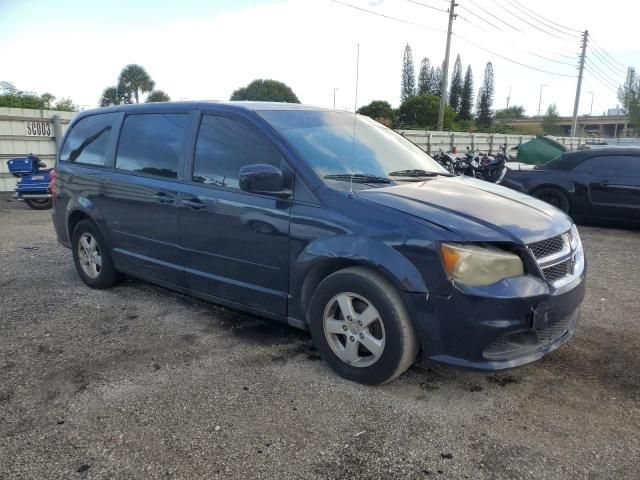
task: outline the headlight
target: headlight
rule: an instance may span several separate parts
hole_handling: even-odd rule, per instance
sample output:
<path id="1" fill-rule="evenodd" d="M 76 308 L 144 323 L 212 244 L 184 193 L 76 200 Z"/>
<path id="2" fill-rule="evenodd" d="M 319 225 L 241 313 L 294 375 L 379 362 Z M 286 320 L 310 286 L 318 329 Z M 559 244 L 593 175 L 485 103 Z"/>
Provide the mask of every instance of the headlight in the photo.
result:
<path id="1" fill-rule="evenodd" d="M 465 284 L 473 286 L 484 286 L 492 284 L 506 278 L 524 275 L 524 269 L 522 261 L 518 255 L 500 250 L 496 248 L 490 248 L 458 244 L 441 244 L 440 251 L 445 270 L 450 279 Z"/>
<path id="2" fill-rule="evenodd" d="M 575 224 L 573 224 L 570 231 L 570 243 L 571 249 L 572 251 L 576 251 L 581 245 L 581 240 L 579 234 L 579 233 Z"/>

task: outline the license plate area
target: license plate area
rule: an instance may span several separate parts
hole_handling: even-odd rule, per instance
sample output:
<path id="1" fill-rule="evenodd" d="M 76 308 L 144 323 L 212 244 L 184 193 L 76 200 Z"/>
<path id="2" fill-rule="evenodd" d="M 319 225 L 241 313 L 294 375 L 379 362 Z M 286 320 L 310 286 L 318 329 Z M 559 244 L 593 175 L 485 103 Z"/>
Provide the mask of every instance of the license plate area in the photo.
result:
<path id="1" fill-rule="evenodd" d="M 555 320 L 548 302 L 541 302 L 533 311 L 533 323 L 532 327 L 537 330 L 544 328 L 554 323 Z"/>

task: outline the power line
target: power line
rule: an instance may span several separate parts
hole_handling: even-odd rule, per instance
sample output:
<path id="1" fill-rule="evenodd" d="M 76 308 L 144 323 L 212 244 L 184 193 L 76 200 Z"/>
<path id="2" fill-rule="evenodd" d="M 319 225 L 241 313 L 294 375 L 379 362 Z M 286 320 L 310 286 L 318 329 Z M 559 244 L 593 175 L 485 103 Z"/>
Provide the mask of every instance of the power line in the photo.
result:
<path id="1" fill-rule="evenodd" d="M 613 72 L 611 73 L 617 73 L 621 75 L 625 75 L 626 77 L 627 70 L 617 66 L 612 63 L 605 57 L 603 53 L 602 54 L 598 48 L 592 47 L 591 52 L 604 64 Z"/>
<path id="2" fill-rule="evenodd" d="M 589 63 L 587 63 L 593 73 L 597 73 L 599 75 L 604 79 L 605 79 L 612 85 L 619 85 L 623 83 L 610 77 L 599 69 L 593 62 Z"/>
<path id="3" fill-rule="evenodd" d="M 444 9 L 437 8 L 430 5 L 419 2 L 415 0 L 406 0 L 407 2 L 418 5 L 422 7 L 428 8 L 434 10 L 441 12 L 448 13 L 448 11 Z"/>
<path id="4" fill-rule="evenodd" d="M 516 49 L 528 54 L 547 61 L 563 65 L 571 66 L 575 66 L 575 63 L 568 63 L 568 62 L 555 59 L 536 53 L 521 47 L 518 45 L 511 45 Z M 460 18 L 468 23 L 473 26 L 483 31 L 487 31 L 478 25 L 474 22 L 469 20 L 465 17 L 459 14 L 458 13 L 457 18 Z M 570 59 L 575 60 L 575 57 L 563 56 Z"/>
<path id="5" fill-rule="evenodd" d="M 593 78 L 605 88 L 612 92 L 617 94 L 618 92 L 616 88 L 612 86 L 604 80 L 603 80 L 595 74 L 595 72 L 586 67 L 586 71 L 591 74 Z"/>
<path id="6" fill-rule="evenodd" d="M 517 46 L 515 46 L 517 49 L 544 60 L 564 65 L 574 66 L 576 64 L 547 57 L 530 51 Z M 493 24 L 478 14 L 478 13 L 471 10 L 467 7 L 463 5 L 458 5 L 484 22 L 489 24 L 498 30 L 503 31 L 501 28 Z M 546 54 L 554 55 L 566 59 L 575 60 L 577 55 L 567 55 L 560 53 L 545 50 Z M 488 31 L 476 23 L 459 14 L 458 13 L 457 17 L 484 32 Z"/>
<path id="7" fill-rule="evenodd" d="M 550 31 L 544 29 L 534 24 L 523 18 L 504 6 L 496 2 L 496 0 L 490 0 L 497 6 L 522 22 L 530 26 L 536 30 L 544 33 L 559 40 L 568 41 L 566 38 L 561 37 Z"/>
<path id="8" fill-rule="evenodd" d="M 624 76 L 620 75 L 621 78 L 618 78 L 612 77 L 606 72 L 601 69 L 595 62 L 592 61 L 588 63 L 594 68 L 603 76 L 608 79 L 613 83 L 624 83 Z"/>
<path id="9" fill-rule="evenodd" d="M 534 21 L 539 23 L 543 25 L 544 27 L 549 28 L 553 31 L 574 38 L 579 38 L 574 34 L 570 33 L 560 30 L 556 27 L 537 18 L 537 16 L 527 12 L 526 8 L 521 8 L 516 4 L 511 2 L 513 0 L 505 0 L 513 7 L 517 10 L 519 10 L 526 16 L 530 18 Z"/>
<path id="10" fill-rule="evenodd" d="M 626 70 L 628 66 L 623 64 L 617 60 L 611 55 L 597 42 L 592 39 L 594 38 L 591 39 L 595 46 L 597 47 L 608 57 L 613 61 Z"/>
<path id="11" fill-rule="evenodd" d="M 495 15 L 478 4 L 473 0 L 468 0 L 474 7 L 479 9 L 489 16 L 495 20 Z M 460 6 L 464 8 L 471 13 L 477 16 L 477 17 L 493 26 L 499 30 L 503 30 L 499 27 L 496 27 L 493 23 L 485 19 L 477 13 L 472 11 L 468 7 Z M 522 31 L 511 25 L 507 23 L 507 26 L 514 30 L 520 33 L 524 33 Z"/>
<path id="12" fill-rule="evenodd" d="M 583 32 L 580 30 L 576 29 L 562 25 L 551 20 L 535 12 L 519 2 L 518 0 L 513 0 L 514 4 L 515 3 L 521 8 L 528 11 L 532 14 L 558 27 L 571 31 L 581 34 Z"/>
<path id="13" fill-rule="evenodd" d="M 576 78 L 576 75 L 569 75 L 537 68 L 531 66 L 497 53 L 496 52 L 481 46 L 474 42 L 454 32 L 453 35 L 467 43 L 477 48 L 509 62 L 513 63 L 528 69 L 557 76 L 572 78 Z M 345 3 L 339 0 L 331 0 L 332 2 L 380 17 L 421 28 L 446 33 L 446 31 L 441 29 L 420 24 L 377 12 L 371 11 L 351 4 Z"/>
<path id="14" fill-rule="evenodd" d="M 453 33 L 456 37 L 460 39 L 481 50 L 483 50 L 504 60 L 521 66 L 529 69 L 544 73 L 563 77 L 576 78 L 576 75 L 569 75 L 545 70 L 530 66 L 500 54 L 481 46 L 474 42 L 456 33 Z"/>
<path id="15" fill-rule="evenodd" d="M 463 5 L 459 5 L 459 6 L 467 11 L 471 14 L 475 16 L 480 20 L 490 25 L 496 29 L 500 31 L 503 31 L 503 29 L 497 26 L 488 20 L 484 18 L 476 12 L 475 12 L 471 10 L 467 7 Z"/>
<path id="16" fill-rule="evenodd" d="M 617 85 L 604 77 L 594 69 L 593 69 L 591 65 L 587 65 L 586 67 L 589 72 L 603 84 L 616 91 L 617 91 Z"/>
<path id="17" fill-rule="evenodd" d="M 457 14 L 457 18 L 459 18 L 466 22 L 482 31 L 487 32 L 487 30 L 471 21 L 467 19 L 467 18 L 460 14 Z"/>
<path id="18" fill-rule="evenodd" d="M 331 0 L 332 2 L 348 7 L 367 13 L 381 17 L 391 20 L 410 25 L 420 28 L 446 33 L 446 30 L 441 29 L 409 21 L 377 12 L 372 11 L 350 4 L 337 0 Z"/>

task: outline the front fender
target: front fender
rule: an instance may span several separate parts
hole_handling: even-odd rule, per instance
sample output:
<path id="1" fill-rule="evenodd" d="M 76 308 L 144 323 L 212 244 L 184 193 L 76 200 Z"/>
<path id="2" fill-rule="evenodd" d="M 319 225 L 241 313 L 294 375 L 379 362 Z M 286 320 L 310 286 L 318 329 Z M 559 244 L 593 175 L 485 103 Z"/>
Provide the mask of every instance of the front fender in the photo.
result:
<path id="1" fill-rule="evenodd" d="M 387 277 L 395 283 L 398 288 L 405 292 L 420 293 L 427 293 L 428 289 L 423 277 L 409 260 L 392 247 L 380 241 L 355 235 L 346 235 L 344 236 L 335 236 L 318 240 L 309 244 L 299 255 L 296 268 L 303 272 L 308 272 L 319 262 L 329 259 L 342 259 L 369 266 L 382 272 Z"/>
<path id="2" fill-rule="evenodd" d="M 428 293 L 428 289 L 423 277 L 412 263 L 392 246 L 380 241 L 355 235 L 343 235 L 322 238 L 308 244 L 292 262 L 290 281 L 290 304 L 289 315 L 298 318 L 305 318 L 305 307 L 316 286 L 328 275 L 339 269 L 354 265 L 367 266 L 381 273 L 401 291 L 415 293 Z"/>

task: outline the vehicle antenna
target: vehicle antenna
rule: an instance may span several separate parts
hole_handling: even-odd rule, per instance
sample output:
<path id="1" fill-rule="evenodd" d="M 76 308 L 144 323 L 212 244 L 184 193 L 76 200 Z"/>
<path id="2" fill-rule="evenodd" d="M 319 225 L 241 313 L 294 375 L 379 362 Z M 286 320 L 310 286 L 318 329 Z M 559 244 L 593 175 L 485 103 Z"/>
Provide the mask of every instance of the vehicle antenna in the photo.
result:
<path id="1" fill-rule="evenodd" d="M 357 44 L 356 67 L 355 99 L 354 104 L 353 125 L 352 148 L 352 157 L 351 162 L 352 168 L 352 172 L 350 180 L 350 187 L 349 196 L 353 196 L 353 177 L 354 173 L 353 169 L 355 160 L 355 153 L 356 131 L 356 122 L 358 95 L 359 71 L 359 43 Z"/>

